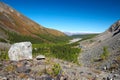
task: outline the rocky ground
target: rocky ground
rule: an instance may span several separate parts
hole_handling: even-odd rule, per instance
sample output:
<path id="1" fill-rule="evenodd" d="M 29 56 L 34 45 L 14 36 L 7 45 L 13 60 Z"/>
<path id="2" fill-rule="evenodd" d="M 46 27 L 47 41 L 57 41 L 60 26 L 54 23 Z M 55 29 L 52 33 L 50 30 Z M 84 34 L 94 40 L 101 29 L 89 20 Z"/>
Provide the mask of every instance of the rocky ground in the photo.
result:
<path id="1" fill-rule="evenodd" d="M 79 46 L 82 46 L 82 53 L 80 53 L 79 62 L 80 60 L 80 65 L 75 64 L 70 62 L 65 61 L 53 58 L 47 58 L 40 60 L 42 59 L 37 59 L 37 57 L 33 59 L 29 60 L 25 60 L 15 61 L 6 60 L 0 61 L 0 80 L 120 80 L 120 75 L 118 74 L 120 70 L 119 68 L 115 70 L 110 70 L 110 66 L 114 64 L 110 62 L 109 61 L 109 64 L 107 60 L 102 61 L 98 61 L 94 62 L 94 59 L 99 59 L 97 52 L 97 50 L 101 50 L 99 49 L 95 49 L 98 47 L 93 47 L 97 42 L 98 46 L 99 41 L 98 41 L 94 43 L 93 41 L 91 45 L 91 40 L 89 40 L 82 43 L 84 44 Z M 55 67 L 54 66 L 54 65 L 58 64 L 60 65 L 60 69 L 59 66 Z M 90 54 L 95 50 L 96 50 L 92 55 Z M 56 71 L 57 71 L 60 70 L 57 75 Z M 108 59 L 110 60 L 114 59 L 112 58 Z M 83 45 L 85 46 L 87 47 L 83 47 Z M 107 65 L 107 66 L 104 65 L 108 64 Z M 115 61 L 114 63 L 116 63 Z"/>
<path id="2" fill-rule="evenodd" d="M 13 61 L 0 61 L 0 80 L 113 80 L 109 78 L 113 77 L 117 77 L 117 75 L 112 76 L 112 75 L 107 72 L 102 71 L 91 68 L 80 66 L 77 65 L 66 61 L 63 61 L 58 59 L 48 58 L 50 59 L 42 60 L 35 60 L 37 59 L 29 60 Z M 53 76 L 55 74 L 50 73 L 52 68 L 54 64 L 56 64 L 59 63 L 61 67 L 61 71 L 57 75 Z"/>
<path id="3" fill-rule="evenodd" d="M 106 79 L 109 80 L 120 80 L 120 35 L 119 30 L 120 21 L 117 22 L 113 25 L 106 31 L 103 33 L 99 35 L 94 38 L 90 39 L 80 42 L 80 45 L 82 49 L 82 53 L 80 53 L 79 60 L 80 63 L 85 67 L 91 68 L 91 67 L 98 70 L 109 73 L 111 75 L 112 79 Z M 108 54 L 107 56 L 105 55 L 104 54 L 104 59 L 100 56 L 104 53 L 105 53 L 104 49 L 106 46 L 106 50 Z"/>
<path id="4" fill-rule="evenodd" d="M 120 71 L 119 73 L 120 69 L 120 64 L 119 66 L 120 63 L 115 60 L 114 56 L 108 58 L 110 59 L 106 60 L 102 60 L 100 57 L 100 54 L 96 54 L 97 52 L 97 50 L 101 50 L 103 49 L 96 49 L 96 51 L 93 52 L 92 49 L 84 49 L 84 52 L 83 50 L 81 54 L 80 52 L 79 61 L 82 65 L 82 66 L 86 67 L 90 69 L 91 68 L 95 68 L 93 69 L 99 70 L 108 74 L 110 74 L 106 76 L 108 76 L 108 79 L 102 79 L 105 80 L 120 80 Z M 95 48 L 97 48 L 96 46 Z M 102 80 L 101 78 L 100 80 Z M 94 48 L 93 49 L 94 51 Z"/>
<path id="5" fill-rule="evenodd" d="M 62 68 L 62 69 L 68 77 L 69 79 L 67 80 L 102 80 L 106 79 L 111 75 L 109 73 L 98 70 L 91 68 L 85 67 L 81 65 L 77 65 L 72 63 L 60 60 L 56 60 L 56 59 L 53 61 L 60 63 L 60 64 Z"/>

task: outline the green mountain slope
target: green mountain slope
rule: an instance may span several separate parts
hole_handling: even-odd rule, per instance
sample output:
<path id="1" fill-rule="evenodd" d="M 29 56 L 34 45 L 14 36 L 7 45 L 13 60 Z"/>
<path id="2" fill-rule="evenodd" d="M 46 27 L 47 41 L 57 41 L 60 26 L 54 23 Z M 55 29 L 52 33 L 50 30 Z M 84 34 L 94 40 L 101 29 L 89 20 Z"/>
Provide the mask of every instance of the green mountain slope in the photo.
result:
<path id="1" fill-rule="evenodd" d="M 23 41 L 31 41 L 33 43 L 44 43 L 42 42 L 49 43 L 54 43 L 62 41 L 66 41 L 66 39 L 68 39 L 66 35 L 63 33 L 59 31 L 53 29 L 49 29 L 42 26 L 38 24 L 26 17 L 21 14 L 7 5 L 1 2 L 0 3 L 0 41 L 3 42 L 9 42 L 11 43 Z"/>

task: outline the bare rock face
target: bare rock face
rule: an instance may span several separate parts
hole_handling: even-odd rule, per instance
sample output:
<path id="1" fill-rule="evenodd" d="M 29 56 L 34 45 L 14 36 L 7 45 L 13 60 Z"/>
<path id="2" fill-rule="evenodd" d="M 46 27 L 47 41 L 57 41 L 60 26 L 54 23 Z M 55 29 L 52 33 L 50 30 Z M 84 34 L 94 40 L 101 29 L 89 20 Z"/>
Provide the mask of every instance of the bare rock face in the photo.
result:
<path id="1" fill-rule="evenodd" d="M 16 43 L 12 45 L 8 52 L 8 53 L 10 60 L 17 61 L 27 59 L 32 59 L 32 46 L 31 42 L 19 42 L 21 43 Z"/>
<path id="2" fill-rule="evenodd" d="M 108 30 L 108 31 L 116 33 L 114 32 L 116 32 L 120 30 L 120 20 L 119 20 L 112 25 L 111 26 Z"/>

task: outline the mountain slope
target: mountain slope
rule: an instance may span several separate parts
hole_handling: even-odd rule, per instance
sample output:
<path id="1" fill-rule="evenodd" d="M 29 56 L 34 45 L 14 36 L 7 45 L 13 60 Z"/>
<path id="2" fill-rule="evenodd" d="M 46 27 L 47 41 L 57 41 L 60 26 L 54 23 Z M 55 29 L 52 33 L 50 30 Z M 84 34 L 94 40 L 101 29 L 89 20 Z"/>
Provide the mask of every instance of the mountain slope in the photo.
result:
<path id="1" fill-rule="evenodd" d="M 93 67 L 98 68 L 103 70 L 106 67 L 108 71 L 115 71 L 112 73 L 119 73 L 120 69 L 120 64 L 119 66 L 120 62 L 120 21 L 115 22 L 112 26 L 111 24 L 110 28 L 103 33 L 102 33 L 99 35 L 89 40 L 84 41 L 80 42 L 80 44 L 82 47 L 83 52 L 80 56 L 79 58 L 81 63 L 85 66 Z"/>
<path id="2" fill-rule="evenodd" d="M 57 39 L 57 38 L 62 36 L 66 36 L 65 34 L 59 31 L 53 29 L 49 29 L 42 26 L 29 19 L 18 12 L 7 5 L 1 2 L 0 3 L 0 35 L 1 33 L 0 37 L 1 39 L 5 39 L 7 40 L 8 38 L 8 41 L 10 37 L 13 38 L 14 38 L 13 34 L 20 35 L 19 37 L 22 36 L 26 36 L 34 38 L 38 40 L 38 41 L 40 40 L 42 42 L 52 42 L 49 40 Z M 12 35 L 12 36 L 10 35 L 11 33 Z M 48 36 L 48 40 L 47 38 Z"/>

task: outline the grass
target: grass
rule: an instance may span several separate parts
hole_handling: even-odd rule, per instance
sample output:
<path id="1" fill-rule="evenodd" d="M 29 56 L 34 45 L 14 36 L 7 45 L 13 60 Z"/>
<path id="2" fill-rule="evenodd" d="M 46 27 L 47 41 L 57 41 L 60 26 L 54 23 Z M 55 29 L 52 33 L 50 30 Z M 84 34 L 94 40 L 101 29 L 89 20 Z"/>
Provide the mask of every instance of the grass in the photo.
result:
<path id="1" fill-rule="evenodd" d="M 39 34 L 31 33 L 36 36 L 38 37 L 33 37 L 30 35 L 22 35 L 15 32 L 12 32 L 8 30 L 3 29 L 5 28 L 0 27 L 0 30 L 4 32 L 8 37 L 7 39 L 10 41 L 8 43 L 14 43 L 18 42 L 29 41 L 33 43 L 34 44 L 47 43 L 53 43 L 66 42 L 70 40 L 68 39 L 72 39 L 70 37 L 66 36 L 55 36 L 51 34 Z M 7 41 L 3 39 L 0 39 L 1 42 L 6 42 L 7 43 Z"/>
<path id="2" fill-rule="evenodd" d="M 79 48 L 73 47 L 78 45 L 78 43 L 76 43 L 68 44 L 64 42 L 60 42 L 62 43 L 52 44 L 54 43 L 49 44 L 51 43 L 47 44 L 43 43 L 44 44 L 33 44 L 33 49 L 32 54 L 33 52 L 33 57 L 37 57 L 36 56 L 41 54 L 46 56 L 47 57 L 52 57 L 64 60 L 75 63 L 78 63 L 78 58 L 79 54 L 81 51 L 81 49 Z M 0 60 L 9 60 L 8 53 L 8 51 L 1 51 L 0 58 Z"/>
<path id="3" fill-rule="evenodd" d="M 6 43 L 8 42 L 4 39 L 0 38 L 0 42 L 4 42 Z"/>
<path id="4" fill-rule="evenodd" d="M 9 60 L 8 54 L 7 51 L 1 51 L 0 56 L 0 60 Z"/>
<path id="5" fill-rule="evenodd" d="M 76 47 L 73 47 L 78 45 L 78 42 L 70 44 L 67 44 L 70 38 L 66 36 L 56 37 L 52 35 L 36 35 L 38 36 L 45 40 L 43 40 L 35 38 L 33 38 L 30 36 L 20 35 L 16 33 L 12 32 L 14 33 L 5 30 L 2 28 L 1 27 L 6 34 L 7 35 L 9 36 L 8 40 L 10 40 L 10 43 L 14 43 L 19 42 L 28 41 L 32 42 L 33 46 L 33 57 L 38 56 L 36 55 L 42 54 L 48 57 L 52 57 L 68 61 L 75 63 L 77 63 L 77 58 L 81 50 L 78 48 L 74 48 Z M 8 59 L 8 55 L 7 53 L 3 54 L 1 52 L 0 58 L 3 59 Z M 1 40 L 3 41 L 2 38 Z"/>
<path id="6" fill-rule="evenodd" d="M 52 67 L 47 70 L 47 74 L 48 74 L 54 77 L 58 75 L 62 69 L 60 65 L 61 64 L 56 63 L 52 65 Z"/>
<path id="7" fill-rule="evenodd" d="M 75 45 L 74 43 L 74 46 L 73 45 L 73 44 L 58 43 L 59 44 L 33 44 L 33 55 L 34 57 L 40 54 L 44 55 L 48 57 L 52 57 L 64 60 L 75 63 L 79 62 L 78 61 L 77 57 L 78 57 L 81 50 L 82 49 L 76 48 L 74 47 Z"/>
<path id="8" fill-rule="evenodd" d="M 81 50 L 81 49 L 73 47 L 79 45 L 75 43 L 71 44 L 61 43 L 57 43 L 59 44 L 33 44 L 33 57 L 35 57 L 40 54 L 45 55 L 47 57 L 52 57 L 64 60 L 75 63 L 78 63 L 78 57 Z M 9 60 L 8 53 L 8 51 L 1 51 L 0 58 L 0 60 Z"/>
<path id="9" fill-rule="evenodd" d="M 82 38 L 82 40 L 80 41 L 90 39 L 98 35 L 99 34 L 81 34 L 79 35 L 73 35 L 69 37 L 74 38 Z"/>
<path id="10" fill-rule="evenodd" d="M 11 42 L 12 43 L 25 41 L 29 41 L 33 43 L 34 44 L 47 43 L 56 43 L 68 41 L 70 39 L 66 36 L 62 36 L 58 37 L 52 35 L 51 37 L 48 35 L 40 35 L 38 36 L 40 37 L 36 38 L 29 36 L 21 35 L 14 33 L 9 33 L 9 39 Z M 44 36 L 44 37 L 43 38 L 43 36 Z"/>
<path id="11" fill-rule="evenodd" d="M 109 52 L 107 47 L 103 47 L 103 52 L 100 56 L 101 59 L 103 60 L 107 59 L 110 53 Z"/>

